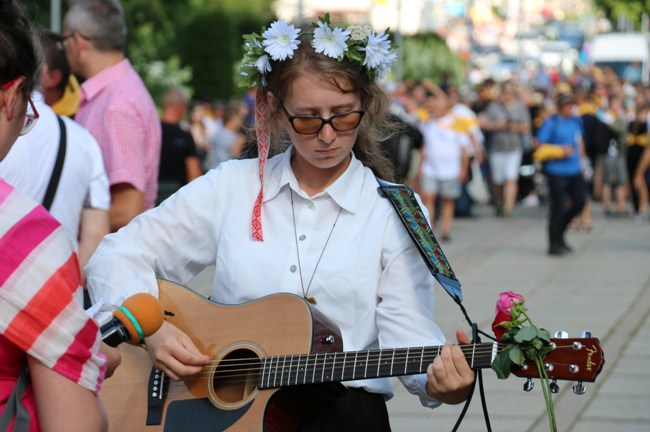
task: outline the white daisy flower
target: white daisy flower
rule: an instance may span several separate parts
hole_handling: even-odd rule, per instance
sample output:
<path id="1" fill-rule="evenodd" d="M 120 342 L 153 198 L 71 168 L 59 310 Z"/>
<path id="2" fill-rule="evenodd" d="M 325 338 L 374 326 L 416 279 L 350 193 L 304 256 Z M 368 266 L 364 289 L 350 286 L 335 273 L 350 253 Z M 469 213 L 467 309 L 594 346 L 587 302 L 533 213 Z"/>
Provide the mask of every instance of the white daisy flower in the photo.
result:
<path id="1" fill-rule="evenodd" d="M 261 74 L 264 74 L 268 72 L 271 72 L 272 68 L 270 63 L 269 56 L 265 54 L 265 55 L 260 56 L 257 60 L 256 59 L 255 66 Z"/>
<path id="2" fill-rule="evenodd" d="M 337 27 L 333 29 L 329 27 L 326 23 L 319 22 L 319 26 L 315 29 L 312 44 L 313 48 L 317 53 L 321 53 L 331 58 L 340 58 L 348 49 L 346 42 L 350 36 L 350 32 Z"/>
<path id="3" fill-rule="evenodd" d="M 365 51 L 366 55 L 364 60 L 363 65 L 368 67 L 374 69 L 383 63 L 390 52 L 391 45 L 388 39 L 390 36 L 383 31 L 381 33 L 377 34 L 373 32 L 369 35 L 366 47 L 359 48 L 360 51 Z"/>
<path id="4" fill-rule="evenodd" d="M 271 57 L 274 61 L 285 60 L 292 57 L 300 42 L 297 38 L 301 30 L 292 25 L 288 25 L 284 20 L 276 20 L 263 34 L 264 39 L 263 41 L 264 49 Z"/>
<path id="5" fill-rule="evenodd" d="M 390 69 L 393 62 L 397 59 L 397 54 L 392 51 L 384 58 L 384 61 L 378 66 L 376 70 L 377 78 L 379 80 L 383 79 Z"/>

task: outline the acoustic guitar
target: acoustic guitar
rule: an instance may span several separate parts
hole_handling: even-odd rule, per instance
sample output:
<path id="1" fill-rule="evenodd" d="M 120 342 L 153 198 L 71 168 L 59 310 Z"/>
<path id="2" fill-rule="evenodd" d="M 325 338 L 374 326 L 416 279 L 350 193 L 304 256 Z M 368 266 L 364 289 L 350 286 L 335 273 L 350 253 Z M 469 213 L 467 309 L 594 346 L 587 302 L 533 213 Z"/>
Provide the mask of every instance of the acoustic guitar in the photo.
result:
<path id="1" fill-rule="evenodd" d="M 181 431 L 204 432 L 231 431 L 291 431 L 297 429 L 301 419 L 314 408 L 332 402 L 346 390 L 340 382 L 360 379 L 379 378 L 424 373 L 443 346 L 415 347 L 344 352 L 340 334 L 335 325 L 300 297 L 290 294 L 276 294 L 242 305 L 222 305 L 211 301 L 180 285 L 167 281 L 159 281 L 160 299 L 165 311 L 165 319 L 185 332 L 202 352 L 207 354 L 213 359 L 201 374 L 178 382 L 169 380 L 164 373 L 154 368 L 147 352 L 138 346 L 121 345 L 122 363 L 113 376 L 104 382 L 100 395 L 108 414 L 110 432 Z M 552 339 L 555 348 L 545 359 L 549 377 L 555 379 L 593 382 L 604 364 L 603 353 L 597 338 L 568 339 Z M 472 368 L 488 368 L 500 348 L 498 343 L 487 343 L 460 345 Z M 516 376 L 537 378 L 535 365 L 530 364 L 512 371 Z"/>

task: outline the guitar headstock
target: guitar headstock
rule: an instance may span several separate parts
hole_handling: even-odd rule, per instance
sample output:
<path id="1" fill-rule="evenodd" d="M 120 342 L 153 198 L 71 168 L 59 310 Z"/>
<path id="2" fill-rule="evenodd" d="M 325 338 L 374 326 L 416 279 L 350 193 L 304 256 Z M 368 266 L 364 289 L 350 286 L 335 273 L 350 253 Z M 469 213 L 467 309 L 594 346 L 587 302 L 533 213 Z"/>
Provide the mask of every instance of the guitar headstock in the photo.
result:
<path id="1" fill-rule="evenodd" d="M 604 354 L 597 338 L 551 338 L 552 344 L 556 347 L 543 359 L 549 379 L 564 380 L 594 382 L 604 364 Z M 517 376 L 531 378 L 539 378 L 536 366 L 530 361 L 520 367 L 516 366 L 510 371 Z"/>

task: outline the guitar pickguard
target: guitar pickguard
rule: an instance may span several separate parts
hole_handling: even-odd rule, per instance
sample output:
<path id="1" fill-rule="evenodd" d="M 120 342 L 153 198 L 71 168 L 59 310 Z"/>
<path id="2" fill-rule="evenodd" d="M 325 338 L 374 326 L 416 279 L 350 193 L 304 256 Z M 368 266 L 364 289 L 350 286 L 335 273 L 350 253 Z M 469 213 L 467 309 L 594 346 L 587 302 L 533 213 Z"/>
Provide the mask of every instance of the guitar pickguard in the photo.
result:
<path id="1" fill-rule="evenodd" d="M 216 407 L 206 398 L 201 399 L 181 400 L 171 402 L 168 407 L 165 418 L 164 427 L 164 432 L 179 432 L 183 431 L 202 432 L 219 432 L 224 431 L 235 423 L 245 415 L 252 403 L 250 403 L 236 410 L 223 410 Z"/>

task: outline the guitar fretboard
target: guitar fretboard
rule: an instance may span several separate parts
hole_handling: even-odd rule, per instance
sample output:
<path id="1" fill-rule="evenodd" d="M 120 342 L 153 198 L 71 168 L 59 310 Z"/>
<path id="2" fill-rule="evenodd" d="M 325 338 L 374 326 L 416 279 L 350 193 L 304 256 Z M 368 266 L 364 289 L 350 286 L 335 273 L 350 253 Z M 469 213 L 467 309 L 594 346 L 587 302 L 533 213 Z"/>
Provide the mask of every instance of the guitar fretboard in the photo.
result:
<path id="1" fill-rule="evenodd" d="M 417 374 L 425 372 L 428 366 L 441 352 L 442 346 L 428 347 L 401 348 L 389 349 L 289 355 L 267 357 L 262 360 L 259 389 L 283 387 L 293 385 L 324 383 Z M 460 345 L 471 368 L 482 368 L 489 367 L 497 353 L 498 348 L 496 343 L 484 343 L 480 344 Z"/>

